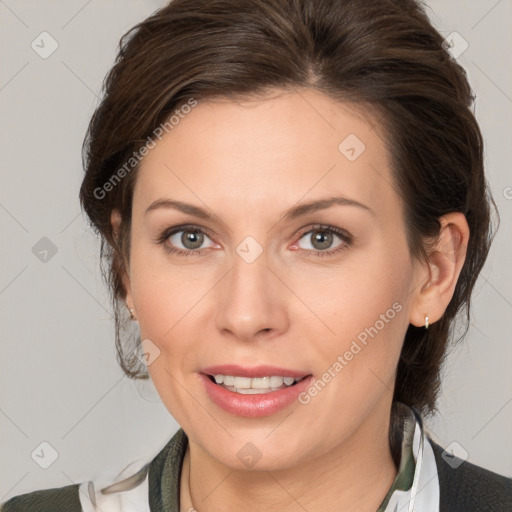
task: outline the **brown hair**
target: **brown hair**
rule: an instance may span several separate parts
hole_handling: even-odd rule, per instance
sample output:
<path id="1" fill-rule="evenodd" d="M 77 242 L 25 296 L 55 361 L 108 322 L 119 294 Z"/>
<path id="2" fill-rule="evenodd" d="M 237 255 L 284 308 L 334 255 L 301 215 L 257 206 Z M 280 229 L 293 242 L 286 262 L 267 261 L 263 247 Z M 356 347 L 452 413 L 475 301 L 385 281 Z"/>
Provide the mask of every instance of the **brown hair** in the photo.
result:
<path id="1" fill-rule="evenodd" d="M 450 212 L 463 212 L 471 229 L 467 256 L 452 299 L 443 317 L 427 330 L 409 325 L 397 369 L 394 399 L 426 413 L 433 413 L 440 385 L 440 372 L 457 313 L 465 309 L 467 330 L 471 292 L 487 256 L 493 235 L 489 206 L 495 206 L 483 172 L 483 139 L 471 107 L 474 99 L 463 68 L 445 50 L 442 37 L 431 24 L 421 4 L 412 0 L 175 0 L 127 32 L 120 41 L 118 56 L 104 83 L 104 98 L 91 119 L 84 145 L 85 176 L 80 192 L 81 205 L 102 238 L 101 252 L 105 275 L 110 285 L 116 316 L 116 344 L 120 366 L 132 379 L 149 377 L 122 337 L 125 292 L 121 280 L 124 262 L 128 260 L 132 197 L 138 162 L 107 190 L 105 186 L 150 138 L 155 129 L 191 99 L 200 100 L 217 97 L 235 99 L 263 95 L 271 89 L 292 90 L 296 87 L 311 87 L 341 101 L 348 101 L 378 112 L 390 155 L 395 186 L 405 201 L 407 234 L 412 257 L 427 257 L 426 240 L 439 234 L 439 217 Z M 118 238 L 112 231 L 109 216 L 115 207 L 122 213 L 122 228 Z"/>

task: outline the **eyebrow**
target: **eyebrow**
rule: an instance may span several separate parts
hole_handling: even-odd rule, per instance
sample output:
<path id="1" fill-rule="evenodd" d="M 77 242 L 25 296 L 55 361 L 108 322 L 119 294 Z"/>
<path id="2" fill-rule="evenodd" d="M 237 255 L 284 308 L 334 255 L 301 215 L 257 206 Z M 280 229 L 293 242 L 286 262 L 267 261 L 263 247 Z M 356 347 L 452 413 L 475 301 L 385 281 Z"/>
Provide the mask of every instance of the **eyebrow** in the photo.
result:
<path id="1" fill-rule="evenodd" d="M 375 216 L 375 212 L 368 206 L 349 198 L 341 196 L 337 196 L 313 201 L 300 204 L 291 208 L 281 217 L 281 221 L 292 220 L 305 215 L 337 205 L 350 206 L 356 206 L 370 213 Z M 190 214 L 203 219 L 212 221 L 218 218 L 206 210 L 200 207 L 184 202 L 163 198 L 155 201 L 146 209 L 145 214 L 160 208 L 173 209 L 180 211 L 186 214 Z"/>

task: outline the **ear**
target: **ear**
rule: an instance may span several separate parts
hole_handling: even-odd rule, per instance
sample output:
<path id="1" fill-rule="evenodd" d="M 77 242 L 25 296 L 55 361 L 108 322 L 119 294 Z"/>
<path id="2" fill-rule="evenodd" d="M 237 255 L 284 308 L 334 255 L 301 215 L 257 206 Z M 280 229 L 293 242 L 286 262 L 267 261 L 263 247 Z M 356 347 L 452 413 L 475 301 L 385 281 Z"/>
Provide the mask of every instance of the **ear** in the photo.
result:
<path id="1" fill-rule="evenodd" d="M 441 227 L 438 239 L 428 256 L 428 269 L 424 266 L 416 274 L 416 287 L 413 291 L 414 295 L 410 312 L 410 323 L 418 327 L 425 326 L 425 316 L 429 316 L 429 324 L 433 323 L 442 317 L 454 293 L 455 287 L 466 257 L 467 248 L 470 232 L 465 216 L 459 212 L 454 212 L 445 215 L 440 218 Z"/>
<path id="2" fill-rule="evenodd" d="M 132 294 L 131 283 L 129 275 L 129 268 L 125 268 L 127 267 L 124 261 L 117 264 L 118 268 L 122 269 L 123 274 L 122 276 L 122 280 L 126 294 L 125 298 L 125 302 L 133 317 L 136 317 L 136 312 Z M 113 209 L 111 213 L 111 223 L 113 235 L 116 240 L 117 240 L 120 234 L 122 219 L 121 213 L 117 209 Z M 117 255 L 114 257 L 119 258 L 119 256 Z"/>

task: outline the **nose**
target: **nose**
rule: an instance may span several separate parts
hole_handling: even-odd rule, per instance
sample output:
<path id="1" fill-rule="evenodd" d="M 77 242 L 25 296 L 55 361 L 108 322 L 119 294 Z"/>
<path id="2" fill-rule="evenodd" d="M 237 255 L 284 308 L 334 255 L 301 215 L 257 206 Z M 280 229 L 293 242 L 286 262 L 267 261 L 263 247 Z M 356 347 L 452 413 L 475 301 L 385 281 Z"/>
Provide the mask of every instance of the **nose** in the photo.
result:
<path id="1" fill-rule="evenodd" d="M 217 291 L 216 320 L 217 327 L 222 334 L 241 341 L 249 341 L 257 339 L 270 339 L 287 330 L 289 321 L 287 312 L 291 293 L 283 283 L 284 279 L 278 277 L 276 269 L 269 267 L 267 254 L 264 250 L 254 261 L 248 262 L 238 254 L 234 253 L 233 267 L 221 282 Z"/>

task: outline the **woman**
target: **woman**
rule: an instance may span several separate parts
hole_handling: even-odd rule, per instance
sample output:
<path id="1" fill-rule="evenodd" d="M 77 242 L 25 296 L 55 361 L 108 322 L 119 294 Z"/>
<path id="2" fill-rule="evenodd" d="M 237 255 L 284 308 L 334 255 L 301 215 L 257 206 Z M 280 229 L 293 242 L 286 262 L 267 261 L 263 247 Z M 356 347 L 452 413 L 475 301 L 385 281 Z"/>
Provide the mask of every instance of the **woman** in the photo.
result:
<path id="1" fill-rule="evenodd" d="M 512 480 L 451 456 L 427 435 L 421 418 L 435 411 L 442 364 L 456 314 L 468 311 L 472 289 L 486 258 L 492 236 L 490 217 L 491 198 L 483 170 L 483 141 L 471 107 L 473 98 L 463 69 L 450 57 L 421 7 L 412 0 L 367 1 L 347 0 L 175 0 L 133 29 L 123 39 L 118 58 L 105 83 L 105 95 L 91 121 L 84 147 L 86 173 L 80 192 L 81 204 L 100 236 L 116 313 L 116 343 L 122 368 L 131 378 L 151 378 L 165 406 L 182 427 L 154 459 L 141 467 L 131 468 L 105 488 L 90 482 L 30 493 L 10 499 L 1 510 L 129 511 L 315 510 L 444 512 L 512 509 Z M 122 337 L 127 319 L 138 324 L 140 339 L 134 351 Z"/>

